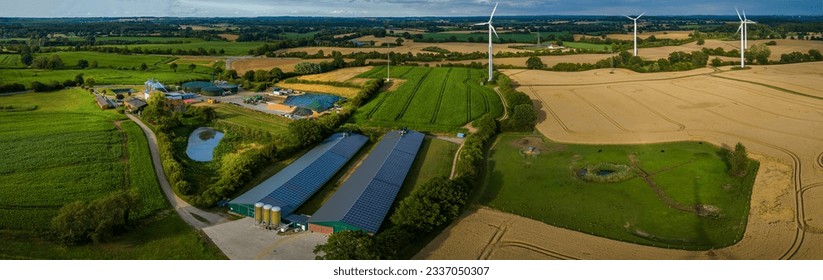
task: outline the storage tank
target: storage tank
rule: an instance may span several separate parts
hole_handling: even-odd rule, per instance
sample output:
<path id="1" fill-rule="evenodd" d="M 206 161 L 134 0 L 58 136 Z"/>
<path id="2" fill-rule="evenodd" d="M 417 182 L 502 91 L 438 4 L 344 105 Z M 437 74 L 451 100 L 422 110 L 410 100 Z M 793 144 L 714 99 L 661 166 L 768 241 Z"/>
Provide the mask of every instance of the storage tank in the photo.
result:
<path id="1" fill-rule="evenodd" d="M 262 209 L 264 205 L 263 203 L 259 202 L 254 205 L 254 218 L 257 224 L 258 222 L 258 224 L 262 222 L 263 216 Z"/>
<path id="2" fill-rule="evenodd" d="M 265 224 L 269 224 L 270 222 L 270 215 L 272 207 L 271 205 L 267 205 L 263 206 L 263 219 L 262 223 Z"/>
<path id="3" fill-rule="evenodd" d="M 222 96 L 224 91 L 222 88 L 212 85 L 204 87 L 200 90 L 200 94 L 206 96 Z"/>
<path id="4" fill-rule="evenodd" d="M 277 227 L 275 226 L 279 226 L 281 219 L 281 208 L 276 206 L 271 208 L 271 218 L 270 216 L 271 221 L 271 225 Z"/>

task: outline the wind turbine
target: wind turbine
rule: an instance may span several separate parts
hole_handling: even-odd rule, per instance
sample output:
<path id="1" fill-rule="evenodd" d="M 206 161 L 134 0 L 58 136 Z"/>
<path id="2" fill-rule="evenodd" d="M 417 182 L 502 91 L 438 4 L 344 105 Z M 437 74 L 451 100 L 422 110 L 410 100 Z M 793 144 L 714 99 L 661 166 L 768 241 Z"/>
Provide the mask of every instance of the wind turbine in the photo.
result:
<path id="1" fill-rule="evenodd" d="M 642 17 L 645 13 L 645 12 L 634 18 L 630 17 L 626 15 L 623 15 L 628 18 L 634 22 L 634 56 L 637 56 L 637 20 Z"/>
<path id="2" fill-rule="evenodd" d="M 755 22 L 747 19 L 745 12 L 745 10 L 742 10 L 742 16 L 743 14 L 741 21 L 743 22 L 744 46 L 745 49 L 748 49 L 748 30 L 747 25 L 750 24 L 758 24 Z M 740 19 L 740 12 L 738 12 L 738 16 Z"/>
<path id="3" fill-rule="evenodd" d="M 747 24 L 756 22 L 750 21 L 743 16 L 741 18 L 740 12 L 736 9 L 737 14 L 740 21 L 740 25 L 736 33 L 739 32 L 741 36 L 740 40 L 741 44 L 740 50 L 741 60 L 740 68 L 745 68 L 745 51 L 747 47 Z M 745 10 L 743 14 L 745 15 Z"/>
<path id="4" fill-rule="evenodd" d="M 488 22 L 480 23 L 474 25 L 477 26 L 488 25 L 489 33 L 489 47 L 488 45 L 489 51 L 488 50 L 489 57 L 489 77 L 488 81 L 491 82 L 493 79 L 493 49 L 492 32 L 499 40 L 499 37 L 492 23 L 493 18 L 499 4 L 498 2 L 495 6 Z"/>

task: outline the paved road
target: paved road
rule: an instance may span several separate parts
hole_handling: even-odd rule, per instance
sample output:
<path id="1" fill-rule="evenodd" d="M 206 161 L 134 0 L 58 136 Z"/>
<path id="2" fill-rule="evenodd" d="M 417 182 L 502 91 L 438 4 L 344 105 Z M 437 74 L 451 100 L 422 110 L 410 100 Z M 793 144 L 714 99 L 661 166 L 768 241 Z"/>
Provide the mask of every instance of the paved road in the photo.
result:
<path id="1" fill-rule="evenodd" d="M 177 196 L 173 191 L 163 169 L 158 147 L 156 135 L 138 118 L 130 114 L 127 114 L 128 117 L 141 127 L 148 139 L 151 156 L 156 175 L 166 197 L 172 206 L 178 213 L 182 219 L 192 226 L 198 229 L 225 222 L 230 220 L 228 218 L 220 215 L 199 209 L 189 204 Z M 208 221 L 207 223 L 193 216 L 194 214 Z"/>

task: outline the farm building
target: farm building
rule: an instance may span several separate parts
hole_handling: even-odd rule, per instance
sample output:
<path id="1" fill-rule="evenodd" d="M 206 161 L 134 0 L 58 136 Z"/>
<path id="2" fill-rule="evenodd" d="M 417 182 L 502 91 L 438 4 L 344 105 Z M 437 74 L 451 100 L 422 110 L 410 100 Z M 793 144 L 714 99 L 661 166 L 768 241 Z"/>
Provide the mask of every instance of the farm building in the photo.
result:
<path id="1" fill-rule="evenodd" d="M 386 134 L 360 166 L 338 190 L 308 221 L 310 231 L 326 234 L 330 234 L 346 230 L 361 230 L 373 233 L 377 232 L 395 199 L 410 169 L 422 143 L 424 138 L 422 133 L 411 131 L 393 131 Z"/>
<path id="2" fill-rule="evenodd" d="M 95 98 L 96 103 L 102 110 L 111 109 L 115 107 L 109 99 L 102 95 L 97 95 L 96 93 Z"/>
<path id="3" fill-rule="evenodd" d="M 131 98 L 127 99 L 124 103 L 130 113 L 135 113 L 140 111 L 148 105 L 145 101 L 135 98 Z"/>
<path id="4" fill-rule="evenodd" d="M 307 200 L 321 187 L 337 173 L 368 141 L 367 137 L 359 134 L 339 133 L 333 135 L 325 140 L 319 145 L 276 174 L 249 191 L 229 202 L 230 210 L 237 214 L 254 217 L 255 204 L 260 203 L 281 209 L 281 216 L 289 220 L 289 215 Z"/>

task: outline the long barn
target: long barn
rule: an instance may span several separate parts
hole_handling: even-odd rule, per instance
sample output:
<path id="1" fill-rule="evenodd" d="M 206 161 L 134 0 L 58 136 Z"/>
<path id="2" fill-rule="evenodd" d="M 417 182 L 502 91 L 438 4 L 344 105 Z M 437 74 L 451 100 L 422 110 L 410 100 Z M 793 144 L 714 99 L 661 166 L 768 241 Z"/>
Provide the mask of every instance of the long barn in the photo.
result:
<path id="1" fill-rule="evenodd" d="M 329 234 L 346 230 L 361 230 L 373 233 L 377 232 L 390 209 L 413 163 L 425 136 L 421 133 L 412 131 L 392 131 L 385 135 L 359 167 L 328 201 L 308 220 L 310 230 L 325 234 Z"/>
<path id="2" fill-rule="evenodd" d="M 233 200 L 229 202 L 230 210 L 237 214 L 254 217 L 254 204 L 261 202 L 281 209 L 281 216 L 288 220 L 288 216 L 305 202 L 337 173 L 368 141 L 367 137 L 359 134 L 339 133 L 333 135 L 282 170 L 259 185 Z"/>

